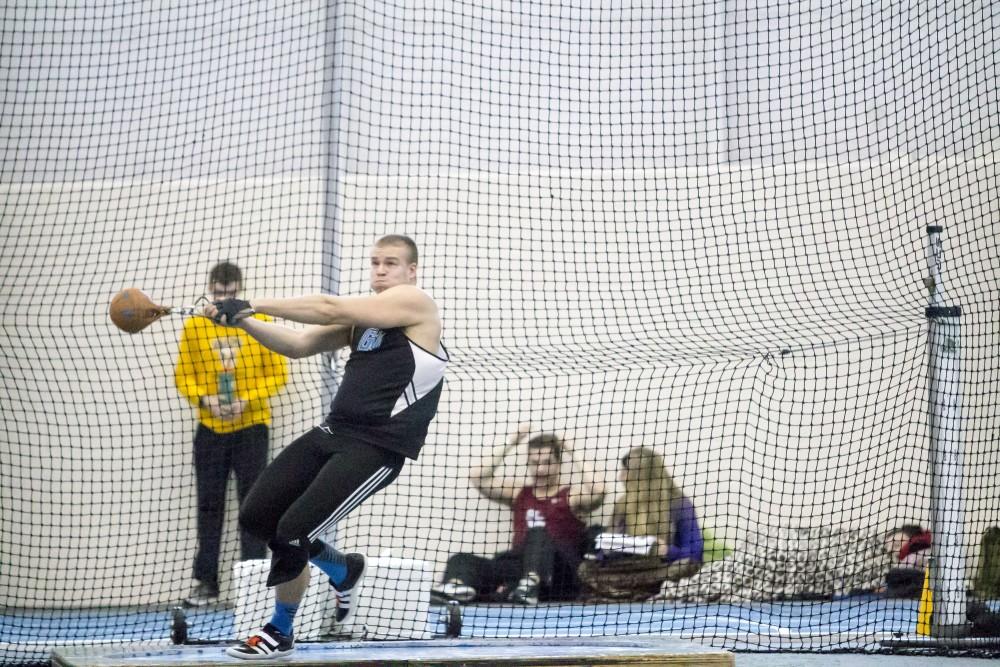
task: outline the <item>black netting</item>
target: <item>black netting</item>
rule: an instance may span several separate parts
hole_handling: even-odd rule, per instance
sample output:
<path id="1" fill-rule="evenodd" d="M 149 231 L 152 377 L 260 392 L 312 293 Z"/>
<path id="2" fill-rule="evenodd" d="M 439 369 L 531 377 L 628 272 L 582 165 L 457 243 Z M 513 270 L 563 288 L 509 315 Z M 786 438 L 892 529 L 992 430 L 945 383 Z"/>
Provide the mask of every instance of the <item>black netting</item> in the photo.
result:
<path id="1" fill-rule="evenodd" d="M 369 245 L 383 233 L 409 233 L 421 247 L 420 282 L 441 304 L 451 362 L 441 406 L 419 461 L 408 463 L 398 481 L 339 523 L 328 540 L 373 559 L 365 612 L 352 626 L 336 627 L 318 601 L 297 620 L 299 637 L 426 638 L 453 632 L 439 589 L 450 554 L 493 556 L 511 545 L 512 512 L 476 491 L 468 477 L 522 422 L 573 438 L 561 480 L 577 493 L 591 478 L 606 488 L 606 502 L 582 518 L 592 533 L 618 533 L 613 506 L 625 494 L 620 459 L 638 446 L 651 448 L 692 506 L 707 549 L 700 571 L 650 587 L 648 570 L 538 606 L 515 604 L 495 585 L 463 609 L 462 637 L 672 634 L 738 650 L 872 650 L 885 638 L 915 632 L 919 600 L 881 590 L 898 557 L 884 546 L 886 533 L 906 523 L 932 528 L 926 227 L 943 227 L 943 305 L 961 306 L 960 368 L 961 525 L 933 526 L 959 545 L 959 576 L 987 606 L 995 605 L 984 533 L 1000 521 L 998 500 L 998 318 L 996 8 L 989 3 L 747 3 L 411 2 L 246 2 L 12 4 L 2 10 L 2 133 L 0 525 L 0 659 L 35 660 L 59 643 L 178 639 L 171 611 L 191 592 L 196 548 L 195 407 L 178 392 L 174 374 L 185 317 L 170 314 L 136 335 L 123 334 L 108 321 L 108 301 L 122 287 L 139 286 L 161 305 L 187 305 L 209 290 L 209 270 L 224 259 L 242 267 L 246 297 L 367 292 Z M 270 614 L 260 561 L 241 562 L 235 483 L 230 479 L 221 543 L 218 602 L 184 610 L 187 639 L 232 640 Z M 344 358 L 290 360 L 288 381 L 270 401 L 270 456 L 323 419 Z M 521 448 L 497 471 L 515 485 L 526 484 L 527 454 Z"/>

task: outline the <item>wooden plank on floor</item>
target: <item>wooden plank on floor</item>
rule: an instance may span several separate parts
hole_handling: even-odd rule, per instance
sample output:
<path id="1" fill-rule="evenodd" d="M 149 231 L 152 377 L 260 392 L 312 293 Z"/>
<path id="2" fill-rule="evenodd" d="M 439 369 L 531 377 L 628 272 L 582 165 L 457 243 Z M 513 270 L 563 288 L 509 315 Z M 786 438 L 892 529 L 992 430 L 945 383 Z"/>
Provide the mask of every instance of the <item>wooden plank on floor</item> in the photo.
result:
<path id="1" fill-rule="evenodd" d="M 643 667 L 734 667 L 733 653 L 719 649 L 673 639 L 643 636 L 637 637 L 500 640 L 449 640 L 315 643 L 300 643 L 290 656 L 272 661 L 243 661 L 226 656 L 223 646 L 112 646 L 62 647 L 53 651 L 52 664 L 61 667 L 212 667 L 237 664 L 276 664 L 300 667 L 402 667 L 455 666 L 484 667 L 502 664 L 520 667 L 621 667 L 632 665 Z"/>

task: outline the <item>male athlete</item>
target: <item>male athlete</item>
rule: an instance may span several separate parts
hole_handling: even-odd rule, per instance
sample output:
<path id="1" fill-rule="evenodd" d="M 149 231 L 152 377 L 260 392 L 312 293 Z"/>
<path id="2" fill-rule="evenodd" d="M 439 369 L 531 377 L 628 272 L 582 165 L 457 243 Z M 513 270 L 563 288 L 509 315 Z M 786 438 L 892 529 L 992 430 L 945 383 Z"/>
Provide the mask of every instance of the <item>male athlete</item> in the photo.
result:
<path id="1" fill-rule="evenodd" d="M 442 325 L 434 299 L 416 286 L 418 249 L 410 237 L 389 234 L 376 241 L 371 251 L 370 281 L 374 295 L 349 297 L 318 295 L 279 299 L 226 299 L 207 306 L 203 314 L 219 323 L 240 327 L 264 346 L 285 356 L 298 358 L 350 346 L 351 352 L 342 381 L 325 422 L 292 442 L 262 473 L 240 508 L 240 522 L 245 530 L 267 541 L 273 554 L 267 585 L 276 587 L 275 611 L 271 621 L 245 641 L 226 650 L 231 657 L 266 660 L 293 652 L 293 619 L 309 582 L 309 561 L 328 575 L 337 597 L 337 622 L 344 623 L 354 610 L 352 598 L 366 567 L 363 554 L 344 554 L 316 538 L 369 497 L 396 479 L 406 458 L 416 459 L 437 409 L 448 355 L 441 343 Z M 310 325 L 302 330 L 250 317 L 254 312 Z"/>

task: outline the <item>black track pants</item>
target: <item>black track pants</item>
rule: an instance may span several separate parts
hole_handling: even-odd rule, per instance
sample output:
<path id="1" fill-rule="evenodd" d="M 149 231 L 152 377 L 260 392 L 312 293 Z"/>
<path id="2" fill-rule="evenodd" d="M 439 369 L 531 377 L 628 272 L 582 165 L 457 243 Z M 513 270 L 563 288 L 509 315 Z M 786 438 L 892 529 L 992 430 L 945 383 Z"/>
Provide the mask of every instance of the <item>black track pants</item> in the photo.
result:
<path id="1" fill-rule="evenodd" d="M 240 525 L 248 532 L 267 542 L 272 552 L 271 569 L 267 584 L 272 586 L 292 580 L 299 575 L 308 562 L 312 540 L 342 519 L 367 498 L 388 485 L 398 476 L 405 459 L 401 454 L 335 435 L 324 425 L 313 429 L 294 441 L 263 471 L 240 508 Z"/>

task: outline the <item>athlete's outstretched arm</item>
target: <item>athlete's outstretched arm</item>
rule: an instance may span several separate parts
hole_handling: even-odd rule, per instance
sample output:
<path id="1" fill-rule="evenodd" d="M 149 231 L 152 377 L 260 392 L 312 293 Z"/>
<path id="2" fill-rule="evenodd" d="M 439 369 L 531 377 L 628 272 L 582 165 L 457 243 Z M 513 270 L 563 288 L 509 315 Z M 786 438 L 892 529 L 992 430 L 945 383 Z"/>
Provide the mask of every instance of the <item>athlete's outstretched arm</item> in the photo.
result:
<path id="1" fill-rule="evenodd" d="M 288 298 L 269 298 L 255 299 L 250 302 L 255 312 L 307 324 L 376 327 L 385 329 L 418 325 L 437 317 L 437 308 L 433 300 L 423 290 L 411 285 L 398 285 L 377 294 L 368 296 L 337 296 L 320 294 Z"/>
<path id="2" fill-rule="evenodd" d="M 248 316 L 233 325 L 243 329 L 265 347 L 281 355 L 292 358 L 302 358 L 326 351 L 333 351 L 349 344 L 350 328 L 341 325 L 311 326 L 304 329 L 296 329 Z M 208 312 L 215 306 L 206 306 L 206 316 L 214 316 Z"/>

